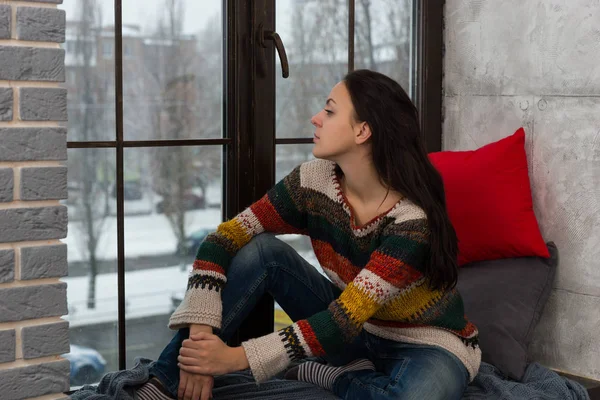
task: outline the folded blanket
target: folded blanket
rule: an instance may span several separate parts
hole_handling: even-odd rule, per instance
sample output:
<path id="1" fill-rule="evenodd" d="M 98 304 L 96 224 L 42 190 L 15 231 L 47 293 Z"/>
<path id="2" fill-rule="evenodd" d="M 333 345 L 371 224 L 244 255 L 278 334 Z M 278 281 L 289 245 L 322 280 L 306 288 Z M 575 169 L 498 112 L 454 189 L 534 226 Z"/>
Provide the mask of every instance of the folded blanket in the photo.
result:
<path id="1" fill-rule="evenodd" d="M 74 393 L 70 395 L 70 399 L 81 400 L 111 400 L 115 399 L 124 400 L 134 400 L 134 389 L 138 387 L 149 380 L 149 368 L 154 361 L 142 358 L 136 359 L 136 364 L 134 368 L 126 370 L 111 372 L 104 375 L 97 386 L 91 385 L 85 385 Z"/>
<path id="2" fill-rule="evenodd" d="M 303 400 L 314 399 L 325 400 L 340 400 L 330 392 L 308 383 L 278 379 L 272 379 L 257 386 L 249 370 L 216 377 L 213 392 L 213 400 L 220 400 Z M 72 394 L 70 398 L 76 400 L 134 400 L 134 390 L 149 379 L 149 369 L 153 361 L 142 358 L 136 358 L 136 364 L 134 368 L 122 371 L 107 373 L 101 380 L 97 386 L 87 385 Z"/>
<path id="3" fill-rule="evenodd" d="M 556 373 L 536 363 L 529 364 L 522 382 L 509 380 L 490 364 L 482 363 L 478 375 L 465 392 L 463 400 L 570 400 L 590 400 L 587 391 L 583 386 Z M 317 399 L 322 400 L 335 400 L 339 397 L 316 386 L 305 383 L 280 379 L 272 379 L 257 386 L 248 370 L 242 372 L 216 377 L 213 392 L 213 400 L 278 400 L 282 399 L 297 400 Z M 71 395 L 73 400 L 134 400 L 133 393 L 135 389 L 149 379 L 148 371 L 153 361 L 147 359 L 137 358 L 135 368 L 106 374 L 97 386 L 86 385 Z"/>
<path id="4" fill-rule="evenodd" d="M 478 374 L 465 392 L 463 400 L 481 399 L 486 400 L 523 400 L 527 399 L 550 400 L 590 400 L 586 389 L 578 383 L 561 376 L 555 372 L 537 363 L 529 363 L 521 382 L 513 381 L 506 378 L 493 366 L 482 362 Z"/>

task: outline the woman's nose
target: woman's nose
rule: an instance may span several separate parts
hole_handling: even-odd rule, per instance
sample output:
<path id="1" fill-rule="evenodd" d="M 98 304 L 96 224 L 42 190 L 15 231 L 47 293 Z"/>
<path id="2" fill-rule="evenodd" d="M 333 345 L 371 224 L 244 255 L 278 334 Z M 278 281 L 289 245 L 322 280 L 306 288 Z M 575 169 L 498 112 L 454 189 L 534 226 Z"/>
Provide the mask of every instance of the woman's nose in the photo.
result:
<path id="1" fill-rule="evenodd" d="M 317 127 L 320 126 L 320 121 L 318 117 L 319 114 L 315 114 L 311 119 L 311 122 L 313 126 Z"/>

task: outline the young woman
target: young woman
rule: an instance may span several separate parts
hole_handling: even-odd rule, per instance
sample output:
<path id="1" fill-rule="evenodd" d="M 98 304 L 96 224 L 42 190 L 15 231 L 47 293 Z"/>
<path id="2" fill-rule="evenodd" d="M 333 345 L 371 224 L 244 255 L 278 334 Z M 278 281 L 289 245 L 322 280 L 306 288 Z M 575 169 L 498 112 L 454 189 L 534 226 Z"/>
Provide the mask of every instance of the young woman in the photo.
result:
<path id="1" fill-rule="evenodd" d="M 455 287 L 457 279 L 457 239 L 447 214 L 442 179 L 428 159 L 419 128 L 417 110 L 399 84 L 378 72 L 359 70 L 349 74 L 331 90 L 323 109 L 310 120 L 315 127 L 313 154 L 317 159 L 300 165 L 274 187 L 263 198 L 209 235 L 199 248 L 184 299 L 169 321 L 170 328 L 179 330 L 150 371 L 154 378 L 137 392 L 139 398 L 209 399 L 214 376 L 249 368 L 258 384 L 287 369 L 291 362 L 318 356 L 325 362 L 308 361 L 287 371 L 286 378 L 313 383 L 329 390 L 342 399 L 458 399 L 478 371 L 481 356 L 476 327 L 465 318 L 462 300 Z M 283 330 L 242 343 L 241 347 L 229 347 L 223 342 L 229 339 L 265 292 L 270 293 L 295 323 Z M 309 235 L 319 262 L 330 280 L 326 279 L 291 248 L 271 235 L 292 233 Z"/>

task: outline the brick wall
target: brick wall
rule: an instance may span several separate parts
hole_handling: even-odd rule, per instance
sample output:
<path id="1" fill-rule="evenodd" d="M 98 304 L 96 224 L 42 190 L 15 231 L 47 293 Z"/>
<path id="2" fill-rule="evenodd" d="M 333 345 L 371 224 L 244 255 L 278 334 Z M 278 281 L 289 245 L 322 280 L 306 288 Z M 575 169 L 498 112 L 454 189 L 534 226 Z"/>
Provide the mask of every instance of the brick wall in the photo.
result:
<path id="1" fill-rule="evenodd" d="M 69 351 L 68 323 L 60 318 L 67 313 L 66 285 L 58 280 L 67 274 L 67 247 L 58 240 L 67 235 L 67 209 L 57 201 L 67 196 L 67 169 L 60 163 L 67 158 L 65 123 L 67 118 L 66 90 L 60 87 L 64 79 L 64 51 L 58 46 L 65 38 L 65 13 L 55 7 L 63 0 L 33 1 L 12 1 L 0 0 L 0 397 L 4 400 L 33 398 L 38 399 L 54 399 L 65 398 L 62 392 L 69 390 L 69 362 L 59 356 Z"/>

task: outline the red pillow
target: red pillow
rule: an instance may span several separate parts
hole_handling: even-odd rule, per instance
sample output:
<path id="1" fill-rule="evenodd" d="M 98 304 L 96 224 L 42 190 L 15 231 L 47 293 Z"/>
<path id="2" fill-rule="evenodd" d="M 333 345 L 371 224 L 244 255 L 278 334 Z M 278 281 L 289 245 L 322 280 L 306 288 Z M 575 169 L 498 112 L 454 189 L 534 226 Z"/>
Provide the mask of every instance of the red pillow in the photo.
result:
<path id="1" fill-rule="evenodd" d="M 521 128 L 511 136 L 472 151 L 443 151 L 429 154 L 430 160 L 440 173 L 444 182 L 448 212 L 457 234 L 459 242 L 459 265 L 477 261 L 529 256 L 537 256 L 549 258 L 549 253 L 541 234 L 533 209 L 532 198 L 525 149 L 525 131 Z"/>

